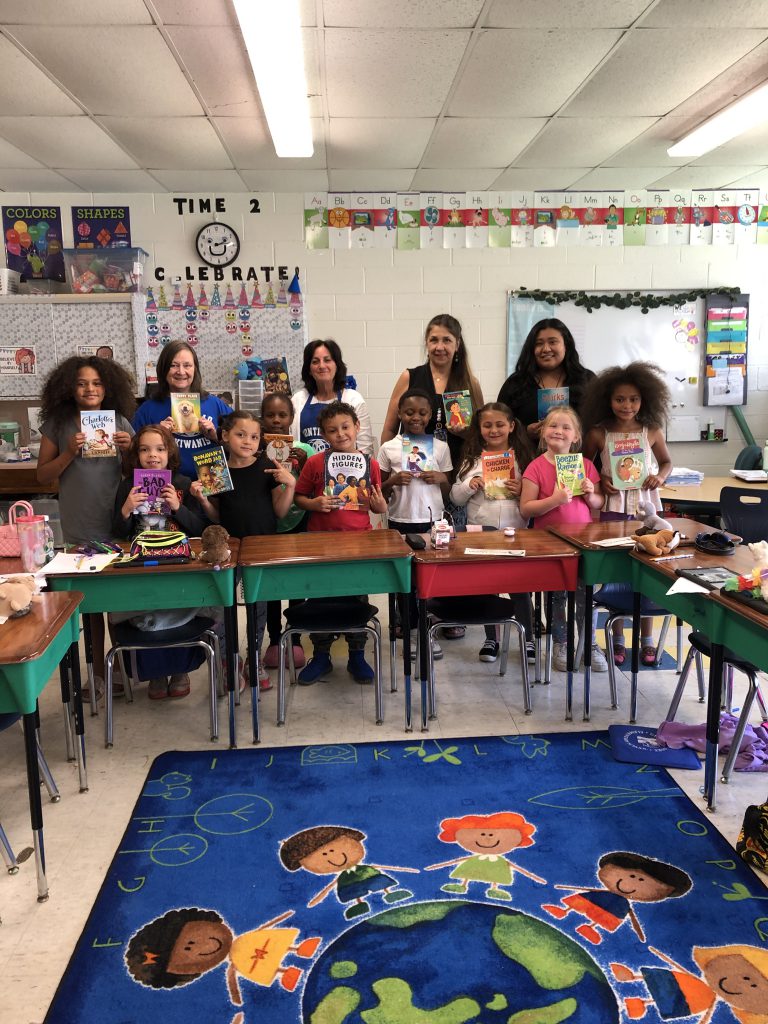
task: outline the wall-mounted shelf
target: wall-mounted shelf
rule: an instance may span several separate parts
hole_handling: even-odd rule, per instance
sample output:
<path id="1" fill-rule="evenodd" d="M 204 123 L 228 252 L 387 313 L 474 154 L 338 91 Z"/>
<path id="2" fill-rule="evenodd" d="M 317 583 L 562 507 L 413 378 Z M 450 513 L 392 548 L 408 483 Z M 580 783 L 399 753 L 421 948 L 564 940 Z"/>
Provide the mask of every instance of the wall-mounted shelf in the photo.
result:
<path id="1" fill-rule="evenodd" d="M 55 293 L 48 295 L 8 295 L 0 296 L 0 304 L 12 305 L 17 304 L 25 305 L 36 304 L 82 304 L 105 303 L 129 303 L 137 293 L 104 293 L 82 294 Z"/>

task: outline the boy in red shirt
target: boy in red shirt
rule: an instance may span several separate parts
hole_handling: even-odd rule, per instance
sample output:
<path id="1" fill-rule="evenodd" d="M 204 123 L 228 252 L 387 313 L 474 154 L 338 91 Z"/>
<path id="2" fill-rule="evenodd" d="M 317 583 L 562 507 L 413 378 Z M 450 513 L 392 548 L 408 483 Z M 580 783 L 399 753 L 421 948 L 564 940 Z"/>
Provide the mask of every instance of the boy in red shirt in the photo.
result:
<path id="1" fill-rule="evenodd" d="M 307 531 L 364 531 L 372 529 L 368 509 L 340 507 L 339 497 L 328 491 L 326 476 L 326 452 L 321 452 L 306 461 L 296 485 L 295 504 L 309 513 Z M 335 401 L 324 408 L 318 416 L 318 425 L 332 452 L 358 454 L 357 441 L 360 425 L 355 409 L 347 403 Z M 313 656 L 297 678 L 301 685 L 310 685 L 329 674 L 333 668 L 330 655 L 331 646 L 335 638 L 333 634 L 309 634 L 313 645 Z M 371 682 L 375 674 L 364 658 L 366 639 L 365 634 L 350 634 L 345 636 L 349 647 L 347 669 L 358 683 Z M 370 459 L 369 487 L 364 492 L 372 511 L 382 514 L 387 511 L 387 503 L 381 492 L 381 477 L 379 465 L 374 459 Z M 358 484 L 357 494 L 360 499 L 361 489 Z M 360 600 L 367 601 L 367 596 L 361 596 Z"/>

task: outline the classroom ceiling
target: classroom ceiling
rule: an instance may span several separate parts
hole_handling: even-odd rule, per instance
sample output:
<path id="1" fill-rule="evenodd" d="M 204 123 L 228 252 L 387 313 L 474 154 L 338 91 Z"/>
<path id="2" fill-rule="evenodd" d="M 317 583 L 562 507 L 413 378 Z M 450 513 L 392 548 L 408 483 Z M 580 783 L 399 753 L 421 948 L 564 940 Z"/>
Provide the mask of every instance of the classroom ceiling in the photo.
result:
<path id="1" fill-rule="evenodd" d="M 768 79 L 768 0 L 441 0 L 302 0 L 305 54 L 315 146 L 311 159 L 276 158 L 230 0 L 0 0 L 0 191 L 46 192 L 249 191 L 370 190 L 567 189 L 768 186 L 768 123 L 695 160 L 668 158 L 666 147 L 734 99 Z"/>

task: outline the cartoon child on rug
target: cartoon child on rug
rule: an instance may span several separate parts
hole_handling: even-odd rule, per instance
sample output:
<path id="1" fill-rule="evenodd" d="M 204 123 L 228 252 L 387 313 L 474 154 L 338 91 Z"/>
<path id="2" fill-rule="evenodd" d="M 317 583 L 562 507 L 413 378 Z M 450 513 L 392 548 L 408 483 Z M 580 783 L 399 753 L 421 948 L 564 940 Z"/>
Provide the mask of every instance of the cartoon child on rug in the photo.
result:
<path id="1" fill-rule="evenodd" d="M 412 892 L 400 886 L 396 879 L 384 873 L 392 870 L 408 873 L 419 873 L 417 869 L 364 863 L 366 834 L 356 829 L 343 826 L 326 825 L 310 828 L 297 833 L 282 842 L 279 854 L 283 867 L 292 872 L 302 868 L 313 874 L 322 875 L 334 874 L 334 879 L 311 899 L 306 906 L 314 907 L 325 899 L 335 887 L 338 901 L 343 904 L 349 904 L 344 911 L 344 918 L 349 920 L 369 912 L 370 906 L 366 899 L 370 894 L 381 893 L 383 901 L 388 904 L 397 903 L 412 897 Z"/>
<path id="2" fill-rule="evenodd" d="M 145 986 L 158 989 L 168 989 L 182 986 L 194 981 L 228 959 L 226 978 L 230 999 L 234 1005 L 241 1006 L 243 1002 L 238 979 L 239 975 L 260 986 L 269 987 L 278 977 L 282 988 L 293 992 L 304 970 L 294 966 L 284 967 L 282 961 L 288 953 L 304 958 L 312 958 L 323 940 L 319 937 L 309 937 L 298 943 L 299 930 L 295 928 L 281 928 L 275 927 L 294 914 L 291 910 L 237 937 L 216 911 L 194 908 L 173 909 L 143 926 L 130 939 L 124 956 L 127 968 L 134 980 Z M 239 1024 L 243 1017 L 238 1013 L 231 1024 Z"/>
<path id="3" fill-rule="evenodd" d="M 454 893 L 467 893 L 469 881 L 487 883 L 486 897 L 509 902 L 513 896 L 500 886 L 512 884 L 515 871 L 541 884 L 547 884 L 545 879 L 522 868 L 506 859 L 504 855 L 515 849 L 534 845 L 533 834 L 536 828 L 521 815 L 513 812 L 499 812 L 489 815 L 467 815 L 460 818 L 446 818 L 440 824 L 439 840 L 448 843 L 456 843 L 471 855 L 430 865 L 424 869 L 428 871 L 456 865 L 450 876 L 458 881 L 447 883 L 441 887 L 442 891 Z"/>
<path id="4" fill-rule="evenodd" d="M 572 890 L 573 894 L 565 897 L 557 904 L 542 904 L 542 909 L 560 921 L 572 912 L 587 919 L 589 923 L 578 925 L 574 931 L 592 944 L 599 945 L 602 941 L 600 929 L 610 933 L 615 932 L 628 918 L 639 940 L 645 942 L 645 933 L 631 905 L 635 902 L 652 903 L 685 895 L 692 886 L 691 878 L 685 871 L 670 864 L 631 852 L 615 851 L 604 855 L 599 859 L 597 876 L 603 887 L 586 889 L 574 886 L 556 885 L 557 889 Z"/>
<path id="5" fill-rule="evenodd" d="M 728 1004 L 736 1020 L 744 1024 L 768 1024 L 768 950 L 745 945 L 694 947 L 691 956 L 701 971 L 701 976 L 692 974 L 659 950 L 649 945 L 650 952 L 671 967 L 642 966 L 639 974 L 621 963 L 611 963 L 610 968 L 615 980 L 622 982 L 645 982 L 650 998 L 635 996 L 624 997 L 625 1012 L 630 1020 L 643 1019 L 649 1007 L 654 1005 L 663 1021 L 697 1016 L 700 1024 L 709 1024 L 719 999 Z"/>

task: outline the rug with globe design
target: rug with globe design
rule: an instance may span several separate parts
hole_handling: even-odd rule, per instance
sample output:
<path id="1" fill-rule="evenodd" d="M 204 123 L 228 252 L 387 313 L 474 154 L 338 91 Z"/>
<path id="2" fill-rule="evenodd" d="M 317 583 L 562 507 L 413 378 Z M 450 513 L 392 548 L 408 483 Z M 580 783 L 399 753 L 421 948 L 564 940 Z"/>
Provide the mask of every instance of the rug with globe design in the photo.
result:
<path id="1" fill-rule="evenodd" d="M 209 752 L 166 752 L 155 761 L 47 1016 L 45 1024 L 200 1021 L 257 1024 L 618 1024 L 627 1020 L 768 1023 L 768 890 L 735 856 L 713 824 L 660 767 L 615 763 L 605 732 L 574 732 L 455 740 L 416 738 L 390 742 Z"/>

